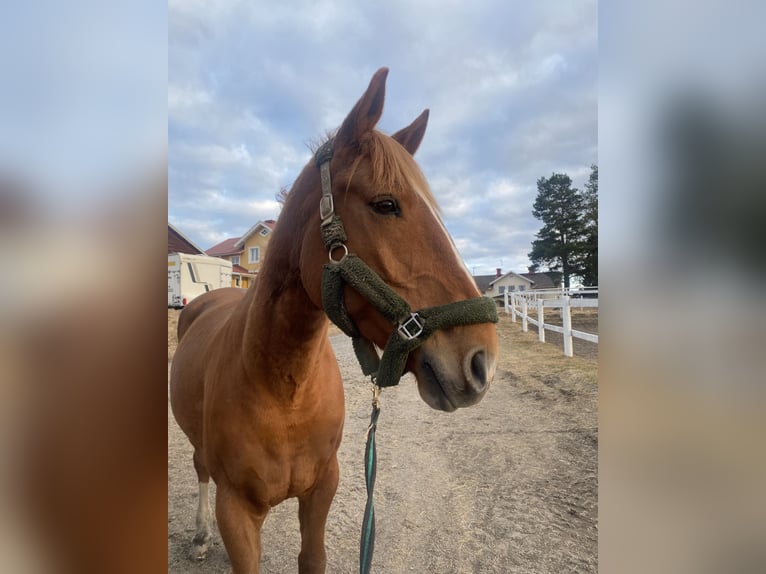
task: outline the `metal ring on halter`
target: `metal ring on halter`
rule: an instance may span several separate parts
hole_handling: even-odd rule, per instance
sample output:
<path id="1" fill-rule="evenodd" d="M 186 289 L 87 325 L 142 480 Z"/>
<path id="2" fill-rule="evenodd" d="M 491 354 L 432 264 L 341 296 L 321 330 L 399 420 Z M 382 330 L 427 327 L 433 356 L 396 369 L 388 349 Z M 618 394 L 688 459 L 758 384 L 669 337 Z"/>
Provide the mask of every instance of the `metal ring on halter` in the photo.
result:
<path id="1" fill-rule="evenodd" d="M 349 253 L 347 246 L 341 243 L 332 246 L 328 251 L 329 259 L 330 263 L 338 264 L 342 263 Z M 333 251 L 339 248 L 342 248 L 344 252 L 340 259 L 337 260 L 333 259 Z"/>

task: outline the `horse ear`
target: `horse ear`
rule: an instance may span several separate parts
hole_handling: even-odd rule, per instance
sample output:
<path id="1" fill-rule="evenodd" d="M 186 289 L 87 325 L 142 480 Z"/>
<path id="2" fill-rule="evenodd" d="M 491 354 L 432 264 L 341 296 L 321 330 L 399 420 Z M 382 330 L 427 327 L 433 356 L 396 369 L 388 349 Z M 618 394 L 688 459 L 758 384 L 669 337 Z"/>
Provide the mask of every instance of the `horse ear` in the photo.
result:
<path id="1" fill-rule="evenodd" d="M 385 97 L 385 84 L 389 69 L 383 66 L 374 74 L 367 89 L 343 122 L 335 138 L 335 146 L 342 146 L 353 145 L 359 142 L 362 136 L 374 128 L 382 114 Z"/>
<path id="2" fill-rule="evenodd" d="M 429 109 L 425 109 L 410 125 L 396 132 L 391 137 L 399 143 L 412 155 L 414 155 L 421 143 L 425 133 L 429 116 Z"/>

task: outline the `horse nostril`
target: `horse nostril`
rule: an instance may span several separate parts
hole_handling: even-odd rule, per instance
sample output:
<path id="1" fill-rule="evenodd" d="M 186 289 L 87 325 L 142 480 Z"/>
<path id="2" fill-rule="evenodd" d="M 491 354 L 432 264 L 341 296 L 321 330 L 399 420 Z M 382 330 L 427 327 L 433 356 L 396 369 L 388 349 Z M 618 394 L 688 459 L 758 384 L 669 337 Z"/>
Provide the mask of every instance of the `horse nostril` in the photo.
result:
<path id="1" fill-rule="evenodd" d="M 470 359 L 470 372 L 469 383 L 475 392 L 482 392 L 488 384 L 488 371 L 487 356 L 484 350 L 477 350 Z"/>

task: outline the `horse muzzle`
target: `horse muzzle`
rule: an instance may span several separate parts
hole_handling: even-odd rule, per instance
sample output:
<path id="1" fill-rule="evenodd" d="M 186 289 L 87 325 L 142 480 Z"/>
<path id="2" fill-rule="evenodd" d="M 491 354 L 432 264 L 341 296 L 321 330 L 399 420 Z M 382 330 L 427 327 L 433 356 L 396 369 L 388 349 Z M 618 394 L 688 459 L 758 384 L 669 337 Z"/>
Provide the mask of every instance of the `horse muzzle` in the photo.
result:
<path id="1" fill-rule="evenodd" d="M 485 396 L 494 377 L 497 360 L 496 348 L 482 345 L 469 347 L 467 351 L 459 352 L 446 338 L 437 335 L 412 353 L 410 359 L 410 369 L 416 377 L 419 394 L 426 404 L 437 410 L 451 412 L 459 408 L 468 407 L 478 403 Z"/>

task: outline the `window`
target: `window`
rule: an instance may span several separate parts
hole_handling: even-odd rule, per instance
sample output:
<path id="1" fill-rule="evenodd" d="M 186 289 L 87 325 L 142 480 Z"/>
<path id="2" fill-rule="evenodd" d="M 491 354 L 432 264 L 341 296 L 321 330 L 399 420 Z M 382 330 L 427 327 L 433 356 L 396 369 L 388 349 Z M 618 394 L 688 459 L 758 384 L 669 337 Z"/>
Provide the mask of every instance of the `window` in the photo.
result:
<path id="1" fill-rule="evenodd" d="M 260 235 L 265 237 L 266 236 L 269 234 L 269 230 L 265 228 L 264 228 L 260 230 Z"/>
<path id="2" fill-rule="evenodd" d="M 516 290 L 516 286 L 514 285 L 510 285 L 508 289 L 510 293 L 511 292 L 514 292 Z"/>
<path id="3" fill-rule="evenodd" d="M 240 287 L 240 276 L 238 275 L 234 277 L 235 281 L 235 285 L 236 287 Z"/>
<path id="4" fill-rule="evenodd" d="M 499 294 L 504 294 L 506 288 L 504 287 L 506 286 L 499 286 Z"/>
<path id="5" fill-rule="evenodd" d="M 240 256 L 238 255 L 236 255 L 231 257 L 231 261 L 233 265 L 239 265 L 240 263 Z"/>
<path id="6" fill-rule="evenodd" d="M 258 247 L 251 247 L 249 250 L 249 263 L 255 263 L 259 262 L 260 258 L 260 248 Z"/>
<path id="7" fill-rule="evenodd" d="M 519 291 L 525 291 L 526 287 L 527 286 L 522 285 L 520 286 L 519 287 Z"/>

